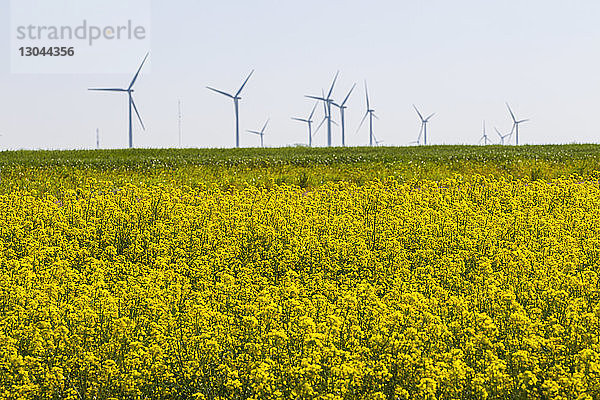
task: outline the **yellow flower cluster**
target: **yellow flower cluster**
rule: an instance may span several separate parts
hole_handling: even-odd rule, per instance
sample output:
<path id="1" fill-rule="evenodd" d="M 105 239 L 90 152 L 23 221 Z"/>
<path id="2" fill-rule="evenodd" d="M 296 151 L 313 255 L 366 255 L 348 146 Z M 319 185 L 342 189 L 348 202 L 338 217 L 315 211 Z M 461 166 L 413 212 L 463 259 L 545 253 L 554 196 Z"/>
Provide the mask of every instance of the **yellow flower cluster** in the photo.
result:
<path id="1" fill-rule="evenodd" d="M 59 194 L 14 191 L 0 195 L 0 398 L 34 399 L 364 399 L 600 399 L 600 188 L 597 182 L 568 178 L 545 181 L 476 177 L 467 183 L 450 179 L 440 182 L 417 180 L 408 182 L 328 183 L 310 190 L 294 186 L 219 188 L 194 188 L 168 184 L 128 184 L 113 190 L 110 183 L 92 182 Z"/>

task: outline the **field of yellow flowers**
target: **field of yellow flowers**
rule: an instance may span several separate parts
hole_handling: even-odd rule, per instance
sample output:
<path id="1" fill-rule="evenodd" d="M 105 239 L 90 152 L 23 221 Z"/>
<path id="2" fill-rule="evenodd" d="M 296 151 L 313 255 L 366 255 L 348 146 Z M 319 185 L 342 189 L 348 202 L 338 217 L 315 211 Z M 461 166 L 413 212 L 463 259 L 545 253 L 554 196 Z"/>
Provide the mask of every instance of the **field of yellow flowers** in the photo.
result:
<path id="1" fill-rule="evenodd" d="M 54 187 L 48 179 L 55 167 L 39 171 L 46 181 L 25 185 L 21 176 L 31 166 L 6 172 L 0 202 L 0 398 L 13 399 L 479 399 L 599 399 L 600 393 L 600 185 L 598 177 L 573 175 L 548 179 L 476 175 L 438 179 L 366 179 L 360 184 L 347 180 L 330 181 L 308 187 L 288 183 L 216 185 L 155 178 L 118 182 L 105 179 L 108 173 L 80 168 L 73 179 L 56 174 Z"/>

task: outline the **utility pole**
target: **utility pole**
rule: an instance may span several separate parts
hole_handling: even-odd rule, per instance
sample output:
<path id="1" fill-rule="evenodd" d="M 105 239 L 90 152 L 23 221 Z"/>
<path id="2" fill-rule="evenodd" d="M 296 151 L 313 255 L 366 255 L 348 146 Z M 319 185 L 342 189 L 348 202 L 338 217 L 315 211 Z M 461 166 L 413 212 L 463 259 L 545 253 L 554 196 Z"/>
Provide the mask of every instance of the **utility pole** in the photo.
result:
<path id="1" fill-rule="evenodd" d="M 182 148 L 182 104 L 180 99 L 178 102 L 178 123 L 179 143 L 179 147 Z"/>

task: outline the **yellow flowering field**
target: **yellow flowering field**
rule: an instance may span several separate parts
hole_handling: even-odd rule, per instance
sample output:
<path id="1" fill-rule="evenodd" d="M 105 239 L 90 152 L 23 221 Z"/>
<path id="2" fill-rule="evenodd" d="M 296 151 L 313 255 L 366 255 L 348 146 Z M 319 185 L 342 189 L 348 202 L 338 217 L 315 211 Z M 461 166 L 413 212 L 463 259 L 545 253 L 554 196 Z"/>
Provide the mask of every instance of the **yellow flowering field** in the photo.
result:
<path id="1" fill-rule="evenodd" d="M 600 399 L 600 185 L 598 180 L 577 177 L 537 180 L 474 176 L 467 180 L 371 180 L 360 185 L 348 182 L 328 182 L 310 189 L 288 184 L 192 187 L 168 182 L 116 184 L 89 176 L 63 191 L 5 190 L 0 197 L 0 397 L 11 399 Z"/>

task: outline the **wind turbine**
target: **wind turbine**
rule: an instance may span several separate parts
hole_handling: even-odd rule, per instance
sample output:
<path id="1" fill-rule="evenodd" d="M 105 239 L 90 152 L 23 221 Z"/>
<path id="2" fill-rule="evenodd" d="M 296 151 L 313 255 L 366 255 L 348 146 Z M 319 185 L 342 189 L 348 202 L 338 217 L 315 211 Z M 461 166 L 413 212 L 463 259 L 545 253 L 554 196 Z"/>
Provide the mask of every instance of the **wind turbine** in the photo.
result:
<path id="1" fill-rule="evenodd" d="M 413 106 L 419 117 L 421 121 L 421 127 L 418 140 L 416 141 L 419 145 L 420 141 L 422 135 L 424 139 L 424 145 L 427 145 L 427 125 L 432 117 L 437 113 L 433 113 L 426 118 L 425 119 L 421 113 L 413 103 Z"/>
<path id="2" fill-rule="evenodd" d="M 375 137 L 373 131 L 373 118 L 379 119 L 375 114 L 375 110 L 371 108 L 370 103 L 368 92 L 368 88 L 366 80 L 365 81 L 366 107 L 366 112 L 357 130 L 357 134 L 363 125 L 367 117 L 369 117 L 369 128 L 370 126 L 369 135 L 369 146 L 373 146 L 374 141 Z"/>
<path id="3" fill-rule="evenodd" d="M 97 128 L 96 131 L 96 149 L 99 150 L 100 148 L 100 139 L 99 128 Z"/>
<path id="4" fill-rule="evenodd" d="M 308 135 L 309 141 L 308 143 L 309 147 L 312 147 L 312 125 L 314 121 L 312 119 L 316 110 L 318 103 L 315 103 L 315 104 L 310 114 L 307 119 L 292 117 L 292 120 L 307 123 L 308 127 Z"/>
<path id="5" fill-rule="evenodd" d="M 512 132 L 516 132 L 516 144 L 518 147 L 519 143 L 519 127 L 522 123 L 530 121 L 529 119 L 519 120 L 517 120 L 508 102 L 506 104 L 513 121 L 513 127 L 511 133 L 512 135 Z"/>
<path id="6" fill-rule="evenodd" d="M 329 122 L 334 125 L 339 126 L 328 114 L 327 102 L 323 102 L 324 113 L 324 117 L 319 124 L 316 129 L 313 133 L 313 137 L 315 137 L 319 132 L 321 128 L 325 123 L 325 122 Z M 325 92 L 323 88 L 322 91 L 322 98 L 325 98 Z"/>
<path id="7" fill-rule="evenodd" d="M 334 106 L 338 107 L 340 111 L 341 125 L 342 143 L 342 147 L 345 147 L 345 111 L 347 108 L 346 104 L 356 86 L 356 82 L 350 90 L 342 103 L 338 105 L 338 104 L 334 102 L 332 103 Z"/>
<path id="8" fill-rule="evenodd" d="M 137 116 L 143 130 L 146 130 L 142 120 L 135 103 L 133 97 L 134 90 L 133 87 L 141 71 L 141 70 L 149 55 L 149 53 L 147 53 L 140 66 L 133 78 L 130 84 L 127 89 L 121 88 L 91 88 L 87 90 L 94 91 L 117 92 L 123 92 L 128 94 L 129 102 L 129 148 L 133 148 L 133 128 L 132 109 L 134 110 Z"/>
<path id="9" fill-rule="evenodd" d="M 480 140 L 479 143 L 480 145 L 483 141 L 484 146 L 485 145 L 491 144 L 491 141 L 488 136 L 486 130 L 486 124 L 484 120 L 483 122 L 483 135 Z"/>
<path id="10" fill-rule="evenodd" d="M 253 75 L 254 71 L 253 69 L 234 96 L 226 92 L 216 89 L 207 86 L 207 89 L 231 98 L 234 102 L 235 113 L 236 135 L 236 148 L 240 147 L 239 122 L 239 100 L 241 100 L 240 94 L 241 94 L 243 90 L 252 75 Z"/>
<path id="11" fill-rule="evenodd" d="M 331 124 L 332 126 L 331 111 L 331 105 L 335 102 L 331 98 L 335 85 L 339 75 L 339 70 L 336 73 L 329 91 L 326 98 L 323 94 L 323 97 L 314 96 L 306 95 L 305 97 L 321 101 L 324 103 L 326 111 L 327 129 L 327 146 L 331 148 L 332 142 L 332 129 Z"/>
<path id="12" fill-rule="evenodd" d="M 264 133 L 270 120 L 271 119 L 267 119 L 262 129 L 259 131 L 248 130 L 247 132 L 250 133 L 260 136 L 261 146 L 263 149 L 264 147 L 264 143 L 263 139 L 264 137 Z"/>
<path id="13" fill-rule="evenodd" d="M 495 130 L 500 138 L 501 142 L 501 145 L 504 145 L 505 143 L 505 139 L 510 137 L 512 134 L 512 130 L 510 133 L 503 135 L 501 133 L 496 127 Z"/>

